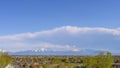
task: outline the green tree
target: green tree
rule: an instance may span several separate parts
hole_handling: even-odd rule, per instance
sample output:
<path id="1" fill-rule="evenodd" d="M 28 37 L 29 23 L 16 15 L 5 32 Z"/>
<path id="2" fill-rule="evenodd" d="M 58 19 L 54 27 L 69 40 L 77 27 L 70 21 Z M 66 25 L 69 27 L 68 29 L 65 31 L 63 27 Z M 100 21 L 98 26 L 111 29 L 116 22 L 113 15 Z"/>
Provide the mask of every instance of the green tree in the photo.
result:
<path id="1" fill-rule="evenodd" d="M 114 62 L 114 60 L 111 53 L 109 51 L 106 56 L 106 68 L 110 68 L 112 63 Z"/>
<path id="2" fill-rule="evenodd" d="M 0 68 L 3 68 L 7 65 L 12 63 L 12 58 L 11 57 L 7 55 L 2 55 L 1 53 L 0 58 Z"/>
<path id="3" fill-rule="evenodd" d="M 109 52 L 108 51 L 106 55 L 103 54 L 105 53 L 101 53 L 99 54 L 97 59 L 98 63 L 97 62 L 98 68 L 110 68 L 112 63 L 114 62 L 112 61 L 114 61 L 111 53 Z"/>
<path id="4" fill-rule="evenodd" d="M 83 64 L 85 68 L 96 68 L 96 64 L 97 62 L 95 57 L 85 57 L 83 60 Z"/>
<path id="5" fill-rule="evenodd" d="M 83 60 L 83 64 L 85 68 L 111 68 L 111 64 L 113 63 L 113 58 L 111 53 L 109 51 L 105 56 L 103 52 L 100 53 L 100 54 L 95 57 L 96 56 L 92 57 L 85 57 Z"/>
<path id="6" fill-rule="evenodd" d="M 100 68 L 106 68 L 106 64 L 105 64 L 106 62 L 105 58 L 106 60 L 104 53 L 102 51 L 97 57 L 96 61 L 97 59 L 97 67 Z"/>

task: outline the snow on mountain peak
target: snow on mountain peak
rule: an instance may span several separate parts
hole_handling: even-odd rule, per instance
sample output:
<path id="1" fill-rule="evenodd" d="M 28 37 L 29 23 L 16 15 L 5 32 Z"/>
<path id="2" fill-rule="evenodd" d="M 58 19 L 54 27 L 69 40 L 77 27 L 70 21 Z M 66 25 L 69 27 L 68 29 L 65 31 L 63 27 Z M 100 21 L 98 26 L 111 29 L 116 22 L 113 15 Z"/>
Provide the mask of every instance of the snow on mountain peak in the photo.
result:
<path id="1" fill-rule="evenodd" d="M 35 49 L 31 51 L 38 52 L 44 52 L 48 50 L 45 48 L 41 48 L 39 49 Z"/>

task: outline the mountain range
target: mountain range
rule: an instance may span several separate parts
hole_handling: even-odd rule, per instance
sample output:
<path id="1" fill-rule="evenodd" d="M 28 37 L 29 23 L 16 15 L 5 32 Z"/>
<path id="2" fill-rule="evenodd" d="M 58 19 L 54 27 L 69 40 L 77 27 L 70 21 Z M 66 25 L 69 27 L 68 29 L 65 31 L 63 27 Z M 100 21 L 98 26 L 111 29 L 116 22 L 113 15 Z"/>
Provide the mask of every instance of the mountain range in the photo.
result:
<path id="1" fill-rule="evenodd" d="M 61 51 L 63 50 L 59 51 L 51 50 L 42 48 L 40 49 L 27 50 L 23 51 L 13 52 L 9 52 L 10 55 L 96 55 L 100 53 L 101 52 L 108 52 L 106 51 L 99 50 L 89 49 L 84 49 L 76 51 L 67 50 L 65 51 Z"/>

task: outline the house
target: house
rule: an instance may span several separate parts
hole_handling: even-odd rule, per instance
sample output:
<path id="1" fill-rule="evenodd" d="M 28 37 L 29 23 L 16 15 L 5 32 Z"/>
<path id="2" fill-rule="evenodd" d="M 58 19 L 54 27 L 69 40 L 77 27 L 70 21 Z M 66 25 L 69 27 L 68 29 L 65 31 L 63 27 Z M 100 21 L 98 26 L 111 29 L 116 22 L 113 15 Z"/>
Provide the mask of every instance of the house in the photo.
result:
<path id="1" fill-rule="evenodd" d="M 120 68 L 120 63 L 113 63 L 112 66 L 112 68 Z"/>

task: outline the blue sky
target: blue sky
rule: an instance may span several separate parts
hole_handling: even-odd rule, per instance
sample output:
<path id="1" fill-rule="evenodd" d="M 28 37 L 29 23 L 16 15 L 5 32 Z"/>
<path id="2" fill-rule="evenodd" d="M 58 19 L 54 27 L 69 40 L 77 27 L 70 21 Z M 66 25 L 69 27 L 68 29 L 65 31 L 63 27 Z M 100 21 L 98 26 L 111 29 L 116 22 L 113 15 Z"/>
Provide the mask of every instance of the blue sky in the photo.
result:
<path id="1" fill-rule="evenodd" d="M 5 47 L 9 45 L 4 43 L 10 43 L 10 45 L 11 45 L 17 43 L 24 44 L 25 46 L 25 44 L 29 45 L 28 38 L 27 41 L 21 42 L 22 41 L 17 42 L 12 40 L 12 42 L 10 39 L 6 41 L 3 42 L 3 37 L 6 38 L 8 35 L 13 37 L 13 35 L 18 35 L 24 33 L 22 34 L 30 33 L 32 32 L 33 34 L 37 32 L 48 31 L 46 30 L 51 31 L 57 28 L 60 28 L 69 26 L 73 29 L 75 28 L 73 27 L 81 28 L 88 27 L 94 29 L 95 27 L 97 28 L 101 28 L 117 30 L 119 34 L 119 30 L 118 30 L 120 23 L 120 8 L 119 10 L 120 5 L 120 1 L 118 0 L 5 0 L 1 0 L 0 3 L 0 38 L 2 41 L 0 41 L 1 43 L 0 47 L 4 49 L 6 49 L 11 50 Z M 63 43 L 59 43 L 59 42 L 55 40 L 57 38 L 53 37 L 49 39 L 53 40 L 51 41 L 47 40 L 33 39 L 30 41 L 37 41 L 33 43 L 36 44 L 38 44 L 38 42 L 43 42 L 40 44 L 46 44 L 46 42 L 52 45 L 53 44 L 57 46 L 58 45 L 72 45 L 77 46 L 82 48 L 82 46 L 83 44 L 73 44 L 69 42 L 74 41 L 72 40 L 70 40 L 65 42 L 64 41 L 66 40 L 62 39 L 60 40 L 63 41 Z M 106 42 L 109 43 L 111 40 L 108 39 L 105 41 L 104 42 L 100 40 L 97 41 L 93 47 L 98 46 L 97 42 L 100 43 L 100 42 L 103 43 L 103 46 L 101 49 L 105 47 L 104 46 L 105 45 L 110 47 L 106 47 L 106 49 L 108 48 L 109 49 L 113 48 L 113 43 L 117 43 L 116 46 L 118 48 L 120 44 L 119 42 L 120 40 L 117 40 L 113 38 L 114 36 L 112 35 L 112 39 L 111 36 L 111 33 L 110 36 L 103 35 L 104 33 L 102 35 L 96 34 L 96 37 L 93 38 L 98 39 L 99 39 L 100 36 L 104 37 L 108 37 L 109 38 L 114 40 L 111 41 L 113 41 L 111 45 L 109 44 L 105 44 Z M 88 42 L 92 43 L 88 48 L 92 46 L 93 42 L 89 41 L 91 40 L 91 35 L 86 35 L 88 36 L 85 40 L 88 40 Z M 66 32 L 62 32 L 63 36 L 64 36 Z M 88 44 L 84 44 L 86 47 L 87 49 Z M 79 40 L 77 39 L 79 38 L 72 37 L 75 38 L 74 40 Z M 86 41 L 84 42 L 83 40 L 80 42 L 85 43 L 86 43 Z M 58 37 L 59 35 L 59 34 L 55 36 Z M 17 50 L 20 49 L 19 46 Z M 4 47 L 2 45 L 3 43 Z M 98 48 L 100 47 L 95 47 Z M 114 50 L 116 49 L 111 49 Z M 48 38 L 47 36 L 46 38 Z M 43 39 L 45 39 L 44 37 Z M 30 46 L 32 46 L 31 44 Z M 24 47 L 23 45 L 22 47 Z M 83 48 L 85 48 L 84 46 Z M 93 34 L 94 36 L 94 33 Z M 64 43 L 66 44 L 63 44 Z M 17 44 L 16 45 L 17 47 Z"/>
<path id="2" fill-rule="evenodd" d="M 0 3 L 0 23 L 1 23 L 0 27 L 0 31 L 1 31 L 0 35 L 9 34 L 19 33 L 26 32 L 32 32 L 37 31 L 54 28 L 57 27 L 69 25 L 75 26 L 88 27 L 103 27 L 114 28 L 119 27 L 120 17 L 120 11 L 119 6 L 120 8 L 119 0 L 82 0 L 74 0 L 76 1 L 70 0 L 34 0 L 36 1 L 30 0 L 4 0 L 6 1 L 1 0 Z M 9 30 L 11 31 L 8 31 Z"/>

